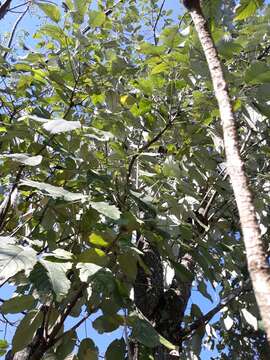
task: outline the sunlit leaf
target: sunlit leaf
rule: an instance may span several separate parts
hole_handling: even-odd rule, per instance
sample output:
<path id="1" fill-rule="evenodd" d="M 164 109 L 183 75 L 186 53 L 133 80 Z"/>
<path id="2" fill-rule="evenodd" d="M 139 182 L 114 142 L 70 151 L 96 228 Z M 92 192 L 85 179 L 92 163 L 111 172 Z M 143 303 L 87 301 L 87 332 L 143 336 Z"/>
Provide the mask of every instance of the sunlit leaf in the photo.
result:
<path id="1" fill-rule="evenodd" d="M 22 180 L 20 184 L 23 186 L 32 187 L 39 190 L 45 194 L 52 197 L 53 198 L 58 198 L 62 199 L 66 201 L 78 201 L 83 199 L 87 197 L 86 196 L 80 193 L 73 193 L 68 191 L 61 187 L 57 187 L 50 184 L 28 180 Z"/>
<path id="2" fill-rule="evenodd" d="M 42 160 L 42 156 L 41 155 L 33 156 L 26 154 L 19 153 L 15 153 L 13 154 L 9 154 L 1 155 L 0 158 L 8 158 L 14 161 L 25 165 L 32 166 L 36 166 L 40 164 Z"/>
<path id="3" fill-rule="evenodd" d="M 61 18 L 61 14 L 59 9 L 58 6 L 55 5 L 51 3 L 40 2 L 36 2 L 36 3 L 39 7 L 50 19 L 56 22 L 59 22 Z"/>
<path id="4" fill-rule="evenodd" d="M 20 246 L 12 245 L 5 244 L 4 247 L 0 247 L 0 279 L 2 283 L 19 272 L 23 270 L 27 273 L 32 270 L 36 262 L 36 252 L 32 249 L 28 247 L 24 248 Z"/>

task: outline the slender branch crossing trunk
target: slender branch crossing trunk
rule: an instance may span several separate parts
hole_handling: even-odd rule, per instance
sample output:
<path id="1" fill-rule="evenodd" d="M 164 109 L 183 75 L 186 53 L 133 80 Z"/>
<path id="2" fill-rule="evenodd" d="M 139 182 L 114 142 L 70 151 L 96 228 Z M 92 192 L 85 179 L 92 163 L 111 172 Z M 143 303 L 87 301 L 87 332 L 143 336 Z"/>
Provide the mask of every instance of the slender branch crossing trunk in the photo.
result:
<path id="1" fill-rule="evenodd" d="M 226 156 L 228 173 L 230 177 L 238 209 L 246 252 L 248 268 L 252 282 L 255 295 L 260 311 L 269 344 L 270 342 L 270 270 L 268 260 L 264 248 L 262 240 L 250 189 L 249 189 L 247 177 L 244 170 L 244 165 L 240 156 L 239 145 L 236 126 L 236 120 L 233 112 L 228 90 L 227 84 L 225 80 L 220 60 L 205 19 L 201 9 L 199 0 L 183 0 L 184 4 L 187 8 L 193 21 L 207 61 L 211 75 L 215 94 L 218 103 L 223 130 L 224 141 Z"/>

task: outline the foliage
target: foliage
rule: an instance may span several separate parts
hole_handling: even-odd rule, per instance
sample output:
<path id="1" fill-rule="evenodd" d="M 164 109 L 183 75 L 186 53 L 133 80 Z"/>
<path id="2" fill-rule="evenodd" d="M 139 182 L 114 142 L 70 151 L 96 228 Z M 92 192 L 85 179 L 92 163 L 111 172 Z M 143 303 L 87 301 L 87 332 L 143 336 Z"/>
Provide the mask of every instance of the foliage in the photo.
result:
<path id="1" fill-rule="evenodd" d="M 99 311 L 93 326 L 100 333 L 110 332 L 122 326 L 128 335 L 113 341 L 106 352 L 106 359 L 124 359 L 133 343 L 139 342 L 142 359 L 153 359 L 153 350 L 162 345 L 171 351 L 181 344 L 183 358 L 197 358 L 203 346 L 218 350 L 218 358 L 255 359 L 265 351 L 265 339 L 258 311 L 248 280 L 245 257 L 236 207 L 226 173 L 219 115 L 206 63 L 188 14 L 176 19 L 156 1 L 122 1 L 114 7 L 112 0 L 93 8 L 90 1 L 68 0 L 65 4 L 65 11 L 52 3 L 40 1 L 35 4 L 50 20 L 38 29 L 32 40 L 25 37 L 24 42 L 35 42 L 34 50 L 30 52 L 25 44 L 14 51 L 3 47 L 0 59 L 1 144 L 0 269 L 1 282 L 15 284 L 16 290 L 13 298 L 2 303 L 1 314 L 23 313 L 23 319 L 18 326 L 11 345 L 14 351 L 19 351 L 31 343 L 37 335 L 37 330 L 44 327 L 50 346 L 46 350 L 46 358 L 61 359 L 77 358 L 82 359 L 98 359 L 98 349 L 91 338 L 80 339 L 79 350 L 75 346 L 78 342 L 76 330 L 87 317 Z M 214 39 L 223 63 L 238 122 L 242 153 L 251 182 L 258 216 L 268 250 L 270 141 L 269 133 L 270 45 L 268 40 L 270 8 L 261 1 L 244 0 L 234 14 L 232 2 L 211 1 L 212 8 L 205 6 Z M 220 298 L 220 320 L 204 319 L 202 310 L 194 304 L 188 312 L 187 302 L 192 300 L 188 291 L 177 344 L 141 312 L 131 293 L 141 270 L 151 273 L 138 239 L 144 237 L 156 251 L 164 267 L 164 289 L 172 288 L 166 269 L 181 283 L 187 284 L 212 301 L 209 288 L 215 288 Z M 77 327 L 69 330 L 63 327 L 69 315 L 77 319 Z M 6 341 L 0 340 L 0 353 L 7 350 Z M 203 326 L 194 326 L 199 319 L 204 320 Z M 192 267 L 183 261 L 188 254 Z M 236 296 L 230 297 L 235 289 L 239 291 Z"/>

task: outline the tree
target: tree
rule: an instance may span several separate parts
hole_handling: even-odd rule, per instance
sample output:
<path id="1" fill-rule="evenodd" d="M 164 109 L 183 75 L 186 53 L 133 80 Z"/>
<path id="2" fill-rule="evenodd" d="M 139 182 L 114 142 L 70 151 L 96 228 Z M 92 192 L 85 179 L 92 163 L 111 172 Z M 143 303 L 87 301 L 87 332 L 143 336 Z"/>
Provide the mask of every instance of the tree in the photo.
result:
<path id="1" fill-rule="evenodd" d="M 238 139 L 236 122 L 228 89 L 228 86 L 223 74 L 222 65 L 209 30 L 207 26 L 207 22 L 202 12 L 199 0 L 193 0 L 184 2 L 189 10 L 199 37 L 209 68 L 213 83 L 216 98 L 218 103 L 223 130 L 224 146 L 227 160 L 226 167 L 231 180 L 239 213 L 243 236 L 247 257 L 247 262 L 249 271 L 253 284 L 255 294 L 263 320 L 269 343 L 270 341 L 270 307 L 268 307 L 268 300 L 270 296 L 270 269 L 268 259 L 261 236 L 259 225 L 256 215 L 256 211 L 253 202 L 252 195 L 249 188 L 247 177 L 244 170 L 244 164 L 240 154 L 240 147 Z"/>
<path id="2" fill-rule="evenodd" d="M 264 329 L 251 285 L 237 209 L 226 168 L 219 112 L 206 60 L 189 14 L 184 12 L 178 19 L 166 8 L 166 1 L 103 1 L 96 9 L 90 1 L 68 0 L 61 7 L 46 1 L 26 4 L 25 15 L 28 7 L 51 20 L 39 27 L 33 39 L 26 37 L 17 45 L 16 26 L 8 39 L 9 48 L 2 46 L 0 99 L 1 105 L 1 189 L 0 226 L 1 234 L 0 257 L 1 284 L 14 284 L 17 290 L 11 299 L 2 301 L 1 310 L 3 321 L 12 326 L 8 314 L 19 314 L 21 319 L 5 359 L 98 359 L 99 354 L 108 359 L 197 359 L 203 346 L 219 351 L 218 359 L 253 359 L 267 357 L 268 346 Z M 239 135 L 240 150 L 251 185 L 265 253 L 268 257 L 269 165 L 269 50 L 268 35 L 269 7 L 261 1 L 244 0 L 236 9 L 233 1 L 219 1 L 203 1 L 203 11 L 219 54 L 230 93 Z M 98 332 L 107 333 L 122 326 L 123 338 L 114 340 L 104 354 L 99 352 L 91 336 L 79 339 L 76 330 L 89 320 Z M 193 302 L 192 289 L 213 301 L 209 292 L 212 286 L 220 300 L 206 313 Z M 9 348 L 4 338 L 0 343 L 3 355 Z M 11 0 L 2 15 L 8 17 L 13 5 Z M 74 326 L 67 328 L 69 317 L 78 318 Z M 97 313 L 98 317 L 93 321 L 91 315 Z"/>

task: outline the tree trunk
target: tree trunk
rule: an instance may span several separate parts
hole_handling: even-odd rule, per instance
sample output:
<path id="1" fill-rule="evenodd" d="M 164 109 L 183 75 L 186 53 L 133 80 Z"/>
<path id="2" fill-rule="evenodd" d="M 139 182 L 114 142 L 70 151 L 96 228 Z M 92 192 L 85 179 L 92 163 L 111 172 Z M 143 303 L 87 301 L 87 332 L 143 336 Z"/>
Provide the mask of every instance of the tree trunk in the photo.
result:
<path id="1" fill-rule="evenodd" d="M 169 288 L 164 291 L 163 265 L 157 249 L 144 238 L 141 236 L 138 242 L 139 249 L 144 252 L 143 260 L 151 273 L 146 273 L 143 268 L 139 267 L 137 276 L 134 287 L 135 304 L 161 335 L 181 349 L 181 325 L 186 308 L 191 292 L 192 280 L 186 283 L 179 280 L 175 275 Z M 179 353 L 171 351 L 161 345 L 153 350 L 153 355 L 155 360 L 174 360 L 179 359 Z M 185 254 L 180 261 L 188 270 L 192 272 L 194 267 L 194 263 L 190 254 Z M 134 344 L 133 360 L 139 360 L 138 355 L 139 344 Z"/>
<path id="2" fill-rule="evenodd" d="M 258 223 L 251 193 L 246 175 L 244 171 L 244 165 L 240 155 L 236 124 L 236 120 L 233 112 L 226 81 L 225 80 L 220 60 L 205 19 L 201 9 L 199 0 L 183 0 L 184 4 L 188 9 L 195 26 L 199 38 L 207 61 L 212 79 L 215 95 L 218 103 L 223 130 L 224 141 L 227 163 L 227 168 L 231 181 L 239 213 L 244 242 L 246 251 L 247 261 L 249 271 L 253 285 L 255 296 L 260 310 L 269 344 L 270 342 L 270 271 Z"/>

